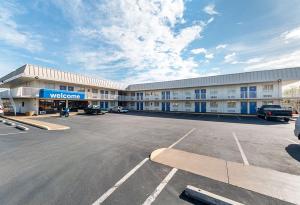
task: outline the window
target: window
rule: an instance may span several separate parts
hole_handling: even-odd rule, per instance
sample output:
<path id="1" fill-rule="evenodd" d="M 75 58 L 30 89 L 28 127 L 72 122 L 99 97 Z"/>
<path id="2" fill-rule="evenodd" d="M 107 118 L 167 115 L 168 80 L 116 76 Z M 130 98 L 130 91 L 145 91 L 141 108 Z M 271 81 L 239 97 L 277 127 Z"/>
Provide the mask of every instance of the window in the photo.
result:
<path id="1" fill-rule="evenodd" d="M 110 102 L 111 107 L 116 106 L 116 102 L 115 101 L 111 101 L 113 102 Z"/>
<path id="2" fill-rule="evenodd" d="M 159 107 L 159 102 L 154 102 L 154 106 L 157 107 Z"/>
<path id="3" fill-rule="evenodd" d="M 173 107 L 178 107 L 179 105 L 179 103 L 175 102 L 173 103 L 172 104 Z"/>
<path id="4" fill-rule="evenodd" d="M 191 107 L 191 102 L 185 102 L 185 107 Z"/>
<path id="5" fill-rule="evenodd" d="M 273 101 L 264 101 L 263 100 L 262 105 L 273 105 Z"/>
<path id="6" fill-rule="evenodd" d="M 247 96 L 248 88 L 246 87 L 240 87 L 240 98 L 247 98 L 248 94 Z"/>
<path id="7" fill-rule="evenodd" d="M 68 91 L 74 91 L 74 86 L 68 86 Z"/>
<path id="8" fill-rule="evenodd" d="M 98 105 L 98 101 L 92 101 L 92 105 Z"/>
<path id="9" fill-rule="evenodd" d="M 273 91 L 273 84 L 267 84 L 269 85 L 264 85 L 263 87 L 263 91 L 268 92 L 269 92 Z"/>
<path id="10" fill-rule="evenodd" d="M 92 93 L 97 94 L 98 92 L 98 90 L 96 89 L 92 89 Z"/>
<path id="11" fill-rule="evenodd" d="M 236 89 L 229 89 L 228 92 L 228 98 L 235 98 L 236 93 Z"/>
<path id="12" fill-rule="evenodd" d="M 67 90 L 67 86 L 61 85 L 60 84 L 60 88 L 59 86 L 60 90 Z"/>
<path id="13" fill-rule="evenodd" d="M 227 102 L 227 108 L 236 108 L 236 102 Z"/>
<path id="14" fill-rule="evenodd" d="M 134 102 L 130 102 L 130 106 L 134 107 L 133 106 L 136 104 Z"/>
<path id="15" fill-rule="evenodd" d="M 85 89 L 80 87 L 76 90 L 79 92 L 85 92 Z"/>
<path id="16" fill-rule="evenodd" d="M 23 101 L 22 103 L 22 107 L 24 107 L 25 103 Z"/>
<path id="17" fill-rule="evenodd" d="M 218 108 L 218 103 L 214 101 L 213 101 L 211 102 L 210 103 L 210 107 L 213 108 Z"/>
<path id="18" fill-rule="evenodd" d="M 104 90 L 100 90 L 100 93 L 103 94 L 104 94 Z"/>
<path id="19" fill-rule="evenodd" d="M 218 92 L 217 90 L 211 90 L 210 93 L 210 98 L 213 98 L 211 99 L 217 98 Z"/>
<path id="20" fill-rule="evenodd" d="M 134 98 L 135 94 L 134 91 L 133 93 L 132 91 L 131 96 L 133 96 Z"/>
<path id="21" fill-rule="evenodd" d="M 252 98 L 256 98 L 257 95 L 256 92 L 257 89 L 256 86 L 250 86 L 249 89 L 249 97 Z"/>
<path id="22" fill-rule="evenodd" d="M 148 107 L 150 105 L 149 102 L 145 102 L 145 106 Z"/>
<path id="23" fill-rule="evenodd" d="M 111 95 L 115 95 L 115 91 L 111 91 Z"/>

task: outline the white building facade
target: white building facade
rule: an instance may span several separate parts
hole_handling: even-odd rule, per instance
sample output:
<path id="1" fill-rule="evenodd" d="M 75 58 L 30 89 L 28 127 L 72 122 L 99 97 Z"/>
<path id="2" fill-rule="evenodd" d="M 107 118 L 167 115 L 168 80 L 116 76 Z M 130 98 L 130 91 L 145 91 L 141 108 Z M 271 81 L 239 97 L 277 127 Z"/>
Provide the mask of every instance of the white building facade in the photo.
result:
<path id="1" fill-rule="evenodd" d="M 21 113 L 33 111 L 37 114 L 55 112 L 62 106 L 74 108 L 81 108 L 90 104 L 99 105 L 105 110 L 117 105 L 127 106 L 130 110 L 147 111 L 173 112 L 226 113 L 255 114 L 257 108 L 264 104 L 281 104 L 287 106 L 293 106 L 298 109 L 300 90 L 300 68 L 291 68 L 249 72 L 188 79 L 162 82 L 128 85 L 129 86 L 110 81 L 97 79 L 80 75 L 32 65 L 25 65 L 0 79 L 1 83 L 1 87 L 10 89 L 0 93 L 0 98 L 4 101 L 9 101 L 14 102 L 16 108 L 16 112 Z"/>

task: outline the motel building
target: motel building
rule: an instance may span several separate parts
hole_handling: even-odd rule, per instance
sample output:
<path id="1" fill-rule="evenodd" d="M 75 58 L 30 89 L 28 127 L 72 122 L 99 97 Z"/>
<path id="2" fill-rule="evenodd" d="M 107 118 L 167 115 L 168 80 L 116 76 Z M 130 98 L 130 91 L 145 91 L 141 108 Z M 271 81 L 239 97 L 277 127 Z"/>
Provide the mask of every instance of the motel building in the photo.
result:
<path id="1" fill-rule="evenodd" d="M 98 105 L 103 109 L 107 110 L 112 107 L 119 105 L 127 107 L 129 110 L 166 112 L 227 113 L 256 114 L 256 108 L 266 104 L 279 104 L 286 107 L 291 107 L 298 111 L 300 108 L 300 67 L 248 72 L 170 81 L 128 85 L 124 85 L 116 82 L 94 78 L 63 71 L 32 65 L 25 65 L 8 74 L 0 79 L 0 86 L 3 90 L 0 93 L 0 103 L 8 110 L 14 107 L 17 113 L 29 113 L 38 115 L 57 112 L 62 107 L 69 107 L 72 111 L 76 111 L 90 105 Z"/>

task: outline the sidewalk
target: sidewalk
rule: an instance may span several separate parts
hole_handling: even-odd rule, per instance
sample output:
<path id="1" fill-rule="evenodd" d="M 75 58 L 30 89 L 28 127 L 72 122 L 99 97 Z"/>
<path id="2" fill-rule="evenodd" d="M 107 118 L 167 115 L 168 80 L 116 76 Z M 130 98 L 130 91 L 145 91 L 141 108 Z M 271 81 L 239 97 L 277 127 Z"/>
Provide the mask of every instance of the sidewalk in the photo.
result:
<path id="1" fill-rule="evenodd" d="M 46 122 L 33 119 L 31 118 L 38 118 L 40 117 L 28 116 L 1 116 L 4 118 L 14 121 L 29 125 L 43 129 L 48 130 L 63 130 L 70 129 L 70 127 L 62 125 L 51 123 Z M 57 115 L 58 114 L 52 116 L 59 116 Z"/>
<path id="2" fill-rule="evenodd" d="M 215 180 L 219 181 L 249 190 L 272 197 L 292 203 L 299 204 L 300 200 L 300 195 L 296 193 L 300 190 L 300 176 L 277 171 L 270 169 L 263 168 L 255 166 L 241 164 L 241 163 L 232 162 L 212 157 L 192 153 L 180 150 L 169 148 L 164 148 L 153 151 L 149 157 L 152 161 L 199 175 Z"/>

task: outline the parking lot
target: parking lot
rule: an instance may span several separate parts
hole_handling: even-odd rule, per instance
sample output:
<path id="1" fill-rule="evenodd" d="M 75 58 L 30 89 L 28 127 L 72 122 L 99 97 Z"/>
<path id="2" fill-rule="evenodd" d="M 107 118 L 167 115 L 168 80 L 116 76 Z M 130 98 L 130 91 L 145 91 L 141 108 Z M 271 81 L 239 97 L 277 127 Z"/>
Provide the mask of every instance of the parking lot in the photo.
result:
<path id="1" fill-rule="evenodd" d="M 300 175 L 300 146 L 297 139 L 293 134 L 294 120 L 289 123 L 274 121 L 266 121 L 253 117 L 221 116 L 163 113 L 132 112 L 125 114 L 109 114 L 98 116 L 77 115 L 66 118 L 52 117 L 38 119 L 68 126 L 72 129 L 61 131 L 46 131 L 31 127 L 29 131 L 21 131 L 0 123 L 0 204 L 93 204 L 96 200 L 101 201 L 105 204 L 143 204 L 149 196 L 153 196 L 153 204 L 190 204 L 189 200 L 184 197 L 182 193 L 186 185 L 192 185 L 245 204 L 289 204 L 289 203 L 207 178 L 179 170 L 173 175 L 158 195 L 153 195 L 153 193 L 173 168 L 153 162 L 148 159 L 151 152 L 159 148 L 168 147 L 173 144 L 176 149 L 245 164 L 245 160 L 251 165 L 267 168 L 295 175 Z"/>

